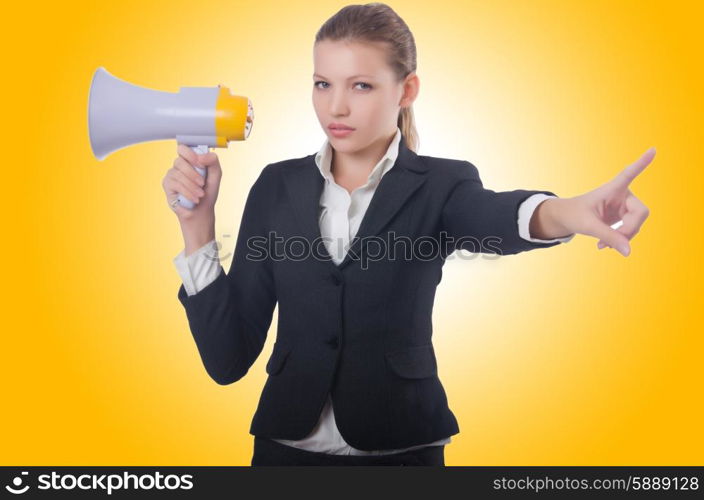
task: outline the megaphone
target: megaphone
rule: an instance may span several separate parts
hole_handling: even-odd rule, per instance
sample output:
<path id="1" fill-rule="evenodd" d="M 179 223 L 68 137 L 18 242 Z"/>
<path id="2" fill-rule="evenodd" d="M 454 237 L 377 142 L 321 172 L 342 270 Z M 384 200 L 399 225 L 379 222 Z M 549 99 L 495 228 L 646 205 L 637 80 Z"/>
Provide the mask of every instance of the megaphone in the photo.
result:
<path id="1" fill-rule="evenodd" d="M 100 161 L 113 152 L 133 144 L 156 140 L 173 139 L 192 148 L 198 155 L 207 153 L 210 147 L 227 147 L 229 142 L 245 140 L 250 134 L 254 117 L 252 103 L 247 97 L 232 95 L 228 87 L 181 87 L 179 93 L 163 92 L 131 84 L 114 76 L 100 66 L 94 73 L 89 91 L 88 114 L 88 125 L 91 148 L 95 157 Z M 191 210 L 195 204 L 180 194 L 177 200 L 181 206 Z M 206 168 L 194 167 L 205 178 Z"/>

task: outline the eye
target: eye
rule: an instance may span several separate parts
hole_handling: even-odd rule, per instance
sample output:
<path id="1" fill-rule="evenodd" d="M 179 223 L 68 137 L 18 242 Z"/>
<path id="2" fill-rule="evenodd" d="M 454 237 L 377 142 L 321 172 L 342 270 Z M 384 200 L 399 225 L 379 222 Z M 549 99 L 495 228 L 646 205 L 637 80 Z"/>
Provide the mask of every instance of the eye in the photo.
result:
<path id="1" fill-rule="evenodd" d="M 320 89 L 324 89 L 328 87 L 320 87 L 319 84 L 322 84 L 329 85 L 327 82 L 323 81 L 315 81 L 313 86 Z M 373 87 L 372 86 L 364 82 L 356 82 L 355 85 L 363 85 L 367 87 L 360 90 L 369 90 Z"/>

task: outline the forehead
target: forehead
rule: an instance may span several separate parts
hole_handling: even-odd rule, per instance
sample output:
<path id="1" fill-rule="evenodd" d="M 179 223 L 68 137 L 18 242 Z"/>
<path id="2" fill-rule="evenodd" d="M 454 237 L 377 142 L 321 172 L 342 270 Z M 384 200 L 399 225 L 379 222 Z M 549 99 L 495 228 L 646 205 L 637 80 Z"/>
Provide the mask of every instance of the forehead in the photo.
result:
<path id="1" fill-rule="evenodd" d="M 385 44 L 377 42 L 366 43 L 342 41 L 326 41 L 317 42 L 314 46 L 314 72 L 329 78 L 345 78 L 350 75 L 363 74 L 373 76 L 384 77 L 392 74 L 387 62 L 387 54 Z"/>

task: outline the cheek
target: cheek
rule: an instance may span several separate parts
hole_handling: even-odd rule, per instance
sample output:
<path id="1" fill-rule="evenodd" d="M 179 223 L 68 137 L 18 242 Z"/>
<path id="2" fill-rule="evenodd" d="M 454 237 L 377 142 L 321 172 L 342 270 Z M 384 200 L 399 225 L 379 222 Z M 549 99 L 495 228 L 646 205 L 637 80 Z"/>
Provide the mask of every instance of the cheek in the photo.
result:
<path id="1" fill-rule="evenodd" d="M 365 95 L 367 96 L 361 96 L 355 100 L 354 104 L 356 109 L 360 110 L 368 114 L 378 114 L 385 104 L 383 99 L 378 96 Z"/>
<path id="2" fill-rule="evenodd" d="M 322 109 L 327 103 L 327 101 L 324 95 L 323 95 L 319 92 L 313 92 L 312 96 L 312 100 L 313 104 L 316 108 Z"/>
<path id="3" fill-rule="evenodd" d="M 312 97 L 312 103 L 316 113 L 319 113 L 321 108 L 321 101 L 319 97 L 314 93 Z"/>
<path id="4" fill-rule="evenodd" d="M 395 97 L 391 94 L 379 92 L 375 92 L 374 95 L 368 95 L 366 100 L 368 104 L 376 109 L 380 112 L 384 112 L 388 108 L 390 108 L 392 103 L 395 101 Z"/>
<path id="5" fill-rule="evenodd" d="M 395 115 L 394 108 L 389 104 L 392 102 L 384 98 L 378 98 L 376 99 L 366 99 L 359 102 L 359 107 L 355 108 L 359 113 L 365 115 L 370 123 L 376 123 L 380 125 L 386 122 L 388 118 Z"/>

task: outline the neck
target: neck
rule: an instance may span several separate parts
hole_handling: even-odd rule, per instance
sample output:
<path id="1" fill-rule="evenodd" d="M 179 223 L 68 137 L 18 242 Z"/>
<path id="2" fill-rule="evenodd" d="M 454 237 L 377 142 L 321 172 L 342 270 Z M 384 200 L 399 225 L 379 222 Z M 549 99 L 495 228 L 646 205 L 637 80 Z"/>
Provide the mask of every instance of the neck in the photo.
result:
<path id="1" fill-rule="evenodd" d="M 379 162 L 388 149 L 395 135 L 396 131 L 395 128 L 393 133 L 371 144 L 367 148 L 351 153 L 340 152 L 332 148 L 331 171 L 335 179 L 362 179 L 366 180 L 376 164 Z"/>

